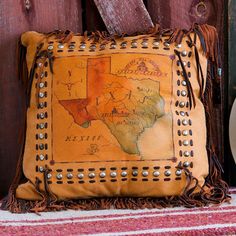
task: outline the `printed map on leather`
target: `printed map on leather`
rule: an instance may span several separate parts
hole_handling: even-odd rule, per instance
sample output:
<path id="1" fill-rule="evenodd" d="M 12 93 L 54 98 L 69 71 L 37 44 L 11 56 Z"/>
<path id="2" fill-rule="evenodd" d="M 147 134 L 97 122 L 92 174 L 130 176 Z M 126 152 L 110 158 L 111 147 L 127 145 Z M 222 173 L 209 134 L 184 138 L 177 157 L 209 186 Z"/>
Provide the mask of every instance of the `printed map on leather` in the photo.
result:
<path id="1" fill-rule="evenodd" d="M 190 48 L 187 42 L 188 38 L 184 37 L 181 44 L 168 43 L 166 36 L 159 39 L 153 36 L 146 35 L 120 38 L 104 42 L 96 42 L 83 36 L 74 36 L 66 43 L 60 42 L 54 35 L 48 36 L 34 32 L 26 32 L 21 37 L 22 43 L 27 49 L 27 60 L 28 70 L 34 68 L 30 98 L 30 103 L 27 113 L 27 126 L 23 165 L 24 175 L 29 181 L 18 186 L 16 196 L 22 199 L 37 200 L 41 199 L 40 191 L 44 191 L 46 182 L 52 193 L 59 199 L 67 199 L 116 196 L 155 197 L 181 195 L 186 186 L 186 168 L 199 182 L 199 186 L 204 185 L 204 179 L 208 174 L 208 162 L 206 148 L 206 136 L 205 113 L 203 105 L 200 99 L 200 87 L 198 82 L 194 47 Z M 199 38 L 195 43 L 199 53 L 199 58 L 204 78 L 207 71 L 207 60 L 201 49 Z M 41 48 L 37 51 L 37 46 L 42 43 Z"/>

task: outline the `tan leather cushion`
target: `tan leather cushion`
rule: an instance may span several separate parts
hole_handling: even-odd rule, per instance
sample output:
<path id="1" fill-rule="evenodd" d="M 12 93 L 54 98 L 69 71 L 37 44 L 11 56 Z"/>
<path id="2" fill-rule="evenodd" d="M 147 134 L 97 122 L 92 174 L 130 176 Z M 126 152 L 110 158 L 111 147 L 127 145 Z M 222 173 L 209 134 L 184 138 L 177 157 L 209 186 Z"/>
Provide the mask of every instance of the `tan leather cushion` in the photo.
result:
<path id="1" fill-rule="evenodd" d="M 164 37 L 159 42 L 155 37 L 147 35 L 121 38 L 103 43 L 94 43 L 83 36 L 73 36 L 69 42 L 62 44 L 53 35 L 48 37 L 35 32 L 26 32 L 21 36 L 22 44 L 27 47 L 27 63 L 29 71 L 33 65 L 37 44 L 43 43 L 42 49 L 53 53 L 53 74 L 50 69 L 50 64 L 47 57 L 39 57 L 36 61 L 37 66 L 34 75 L 32 85 L 30 106 L 27 113 L 27 126 L 25 150 L 23 160 L 23 170 L 28 182 L 18 186 L 16 193 L 17 198 L 33 200 L 41 199 L 39 192 L 44 190 L 44 179 L 45 172 L 50 191 L 59 199 L 69 199 L 114 196 L 157 197 L 164 196 L 181 195 L 187 184 L 185 171 L 186 167 L 199 182 L 199 186 L 204 185 L 204 180 L 208 173 L 208 162 L 206 148 L 206 132 L 204 107 L 199 98 L 199 88 L 194 51 L 194 47 L 190 48 L 186 43 L 187 37 L 183 38 L 181 45 L 167 44 Z M 182 74 L 182 68 L 174 50 L 179 50 L 193 90 L 197 106 L 190 108 L 188 93 L 186 83 Z M 206 78 L 207 60 L 202 51 L 198 37 L 197 47 L 204 76 Z"/>

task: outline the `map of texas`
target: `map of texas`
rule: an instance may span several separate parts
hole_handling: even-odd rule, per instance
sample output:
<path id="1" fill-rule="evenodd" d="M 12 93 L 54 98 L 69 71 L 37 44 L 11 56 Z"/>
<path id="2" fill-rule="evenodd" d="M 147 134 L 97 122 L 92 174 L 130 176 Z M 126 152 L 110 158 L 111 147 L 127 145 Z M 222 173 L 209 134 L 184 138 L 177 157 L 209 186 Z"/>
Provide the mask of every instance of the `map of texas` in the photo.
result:
<path id="1" fill-rule="evenodd" d="M 111 57 L 103 57 L 101 58 L 89 58 L 87 62 L 87 97 L 83 99 L 59 100 L 59 102 L 69 113 L 73 118 L 75 123 L 84 128 L 91 126 L 94 120 L 98 120 L 104 123 L 118 142 L 123 151 L 129 154 L 140 154 L 137 143 L 140 135 L 144 132 L 146 128 L 151 128 L 158 119 L 164 115 L 164 101 L 159 92 L 159 82 L 148 78 L 140 78 L 121 76 L 120 75 L 111 73 Z M 147 69 L 144 62 L 141 62 L 137 67 L 136 73 L 144 73 Z"/>

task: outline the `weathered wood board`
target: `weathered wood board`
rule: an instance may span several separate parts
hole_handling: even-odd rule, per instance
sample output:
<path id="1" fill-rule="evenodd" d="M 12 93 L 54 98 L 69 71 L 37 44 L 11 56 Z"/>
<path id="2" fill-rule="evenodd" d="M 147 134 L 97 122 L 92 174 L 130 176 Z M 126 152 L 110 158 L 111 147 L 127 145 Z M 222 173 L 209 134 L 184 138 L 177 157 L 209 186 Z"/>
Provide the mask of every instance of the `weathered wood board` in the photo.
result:
<path id="1" fill-rule="evenodd" d="M 147 7 L 150 15 L 154 23 L 159 23 L 162 27 L 167 28 L 184 28 L 189 29 L 194 22 L 201 23 L 199 24 L 206 23 L 216 26 L 220 30 L 222 26 L 222 19 L 224 7 L 224 0 L 206 0 L 202 1 L 196 0 L 164 0 L 166 1 L 160 0 L 147 0 Z"/>
<path id="2" fill-rule="evenodd" d="M 74 31 L 81 32 L 82 27 L 81 8 L 81 3 L 77 0 L 50 0 L 46 1 L 42 0 L 0 0 L 0 50 L 1 52 L 0 63 L 0 125 L 0 197 L 5 194 L 14 175 L 16 163 L 19 155 L 19 142 L 18 138 L 23 122 L 23 118 L 24 96 L 22 92 L 22 88 L 17 77 L 16 70 L 16 50 L 17 40 L 22 32 L 30 30 L 34 30 L 42 32 L 48 32 L 57 29 L 70 29 Z"/>
<path id="3" fill-rule="evenodd" d="M 129 34 L 146 31 L 153 26 L 152 20 L 151 19 L 142 0 L 131 0 L 127 1 L 115 0 L 94 0 L 95 3 L 108 30 L 110 34 L 120 34 L 125 33 Z"/>

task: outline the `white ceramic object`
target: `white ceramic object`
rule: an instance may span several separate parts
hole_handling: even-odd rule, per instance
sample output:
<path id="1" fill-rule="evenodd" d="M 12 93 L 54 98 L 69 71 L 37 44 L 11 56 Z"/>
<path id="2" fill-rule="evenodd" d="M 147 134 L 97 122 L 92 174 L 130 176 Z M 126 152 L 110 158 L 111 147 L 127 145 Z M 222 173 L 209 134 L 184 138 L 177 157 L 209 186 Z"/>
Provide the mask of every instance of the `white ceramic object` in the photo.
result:
<path id="1" fill-rule="evenodd" d="M 235 162 L 236 164 L 236 99 L 235 99 L 233 104 L 230 116 L 229 125 L 229 135 L 231 151 Z"/>

